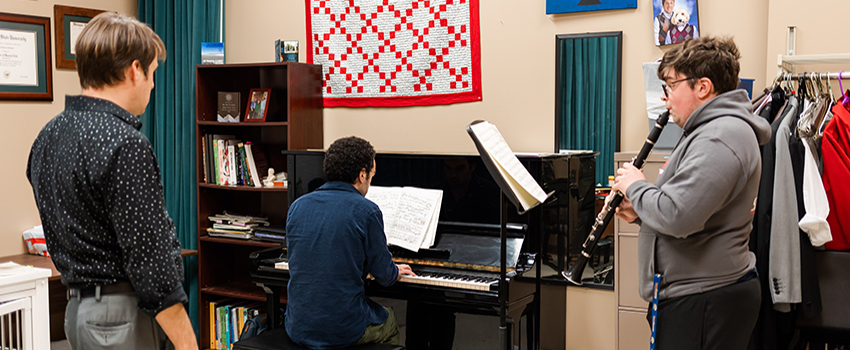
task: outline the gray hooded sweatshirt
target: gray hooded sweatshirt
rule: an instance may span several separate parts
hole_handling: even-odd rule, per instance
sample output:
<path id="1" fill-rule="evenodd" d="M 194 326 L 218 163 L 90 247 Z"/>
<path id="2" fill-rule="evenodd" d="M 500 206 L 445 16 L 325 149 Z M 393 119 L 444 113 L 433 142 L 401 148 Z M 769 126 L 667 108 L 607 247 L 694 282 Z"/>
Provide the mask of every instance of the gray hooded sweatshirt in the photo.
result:
<path id="1" fill-rule="evenodd" d="M 745 90 L 734 90 L 719 95 L 696 109 L 685 123 L 683 135 L 670 157 L 655 185 L 645 181 L 637 181 L 628 188 L 627 194 L 641 220 L 641 226 L 638 245 L 639 269 L 639 293 L 644 300 L 651 301 L 654 273 L 660 273 L 662 277 L 659 289 L 659 300 L 706 292 L 732 284 L 755 268 L 755 256 L 748 248 L 761 172 L 760 146 L 770 140 L 771 130 L 768 121 L 752 114 L 752 107 Z"/>

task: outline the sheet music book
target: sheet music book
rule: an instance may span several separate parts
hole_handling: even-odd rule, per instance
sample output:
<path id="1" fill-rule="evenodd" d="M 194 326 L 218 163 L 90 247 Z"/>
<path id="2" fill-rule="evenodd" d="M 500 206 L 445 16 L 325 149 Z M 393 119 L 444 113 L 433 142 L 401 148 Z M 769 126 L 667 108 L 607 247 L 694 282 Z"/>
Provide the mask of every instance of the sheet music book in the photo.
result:
<path id="1" fill-rule="evenodd" d="M 533 178 L 525 167 L 521 164 L 504 139 L 496 126 L 486 121 L 476 121 L 468 126 L 468 130 L 480 146 L 479 151 L 483 150 L 494 165 L 514 196 L 525 211 L 546 200 L 548 196 L 540 186 Z"/>
<path id="2" fill-rule="evenodd" d="M 389 244 L 395 245 L 415 252 L 422 248 L 429 248 L 434 244 L 437 226 L 442 200 L 442 190 L 427 189 L 412 187 L 392 187 L 370 186 L 366 198 L 377 204 L 383 213 L 384 225 L 384 230 Z"/>

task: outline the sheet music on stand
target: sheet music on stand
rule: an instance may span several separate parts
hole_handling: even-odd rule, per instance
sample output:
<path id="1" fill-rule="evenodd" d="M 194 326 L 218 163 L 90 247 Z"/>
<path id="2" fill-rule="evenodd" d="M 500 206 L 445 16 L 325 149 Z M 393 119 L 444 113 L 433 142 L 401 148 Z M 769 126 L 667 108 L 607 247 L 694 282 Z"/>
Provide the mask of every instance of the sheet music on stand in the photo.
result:
<path id="1" fill-rule="evenodd" d="M 544 202 L 549 196 L 533 178 L 525 167 L 521 164 L 504 139 L 496 126 L 486 121 L 479 120 L 473 122 L 466 128 L 473 139 L 485 165 L 502 190 L 517 208 L 522 208 L 521 214 Z"/>
<path id="2" fill-rule="evenodd" d="M 507 282 L 506 272 L 507 254 L 506 242 L 507 238 L 507 204 L 508 200 L 513 203 L 521 216 L 531 209 L 546 201 L 554 192 L 547 194 L 534 179 L 512 151 L 494 124 L 482 120 L 478 120 L 469 124 L 466 129 L 472 138 L 487 169 L 500 188 L 501 192 L 501 237 L 499 297 L 500 303 L 500 349 L 507 350 L 512 347 L 507 327 Z M 537 292 L 535 298 L 539 298 L 539 282 L 540 268 L 538 263 L 538 280 L 536 284 Z"/>

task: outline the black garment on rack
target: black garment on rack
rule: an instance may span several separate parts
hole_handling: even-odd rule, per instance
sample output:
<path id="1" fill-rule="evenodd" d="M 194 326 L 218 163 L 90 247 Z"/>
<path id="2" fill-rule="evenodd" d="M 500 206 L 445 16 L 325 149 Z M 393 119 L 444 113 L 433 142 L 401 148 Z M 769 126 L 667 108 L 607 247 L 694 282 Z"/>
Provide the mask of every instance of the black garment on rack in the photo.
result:
<path id="1" fill-rule="evenodd" d="M 787 101 L 784 91 L 778 86 L 771 94 L 772 101 L 765 106 L 759 115 L 771 122 L 771 138 L 769 142 L 761 147 L 762 155 L 762 170 L 755 215 L 749 244 L 750 248 L 756 255 L 756 265 L 761 283 L 762 291 L 762 303 L 758 319 L 748 346 L 748 350 L 786 349 L 790 341 L 790 337 L 793 333 L 793 322 L 790 328 L 782 327 L 785 332 L 777 332 L 778 326 L 790 324 L 785 318 L 793 319 L 789 315 L 776 312 L 773 308 L 772 298 L 770 293 L 769 268 L 770 237 L 774 182 L 776 143 L 776 134 L 782 118 L 777 118 L 777 114 Z M 787 336 L 787 339 L 779 339 L 779 336 Z M 785 344 L 784 348 L 778 345 Z"/>
<path id="2" fill-rule="evenodd" d="M 807 318 L 811 318 L 821 313 L 823 309 L 822 304 L 815 255 L 815 249 L 811 242 L 807 233 L 800 228 L 801 282 L 802 301 L 798 308 L 798 317 Z M 803 198 L 803 180 L 805 156 L 806 150 L 802 139 L 797 137 L 791 137 L 789 141 L 789 147 L 795 183 L 798 213 L 798 221 L 806 214 L 806 210 Z M 798 121 L 800 117 L 799 113 L 796 118 Z"/>

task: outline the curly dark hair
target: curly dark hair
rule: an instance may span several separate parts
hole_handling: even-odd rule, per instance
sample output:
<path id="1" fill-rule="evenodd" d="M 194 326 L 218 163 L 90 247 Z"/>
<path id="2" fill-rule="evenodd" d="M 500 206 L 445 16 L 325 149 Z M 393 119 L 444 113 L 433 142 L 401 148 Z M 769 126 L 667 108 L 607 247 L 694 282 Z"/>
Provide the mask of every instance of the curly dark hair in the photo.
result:
<path id="1" fill-rule="evenodd" d="M 367 141 L 361 138 L 354 136 L 351 136 L 338 139 L 332 143 L 326 152 L 323 164 L 323 172 L 328 181 L 341 181 L 352 184 L 356 183 L 361 170 L 365 169 L 367 174 L 371 172 L 376 152 L 371 144 Z"/>
<path id="2" fill-rule="evenodd" d="M 688 83 L 692 89 L 697 80 L 703 77 L 709 78 L 714 86 L 717 95 L 736 89 L 739 82 L 738 74 L 740 70 L 739 61 L 741 55 L 734 41 L 728 37 L 720 38 L 701 36 L 701 37 L 685 41 L 682 45 L 673 48 L 664 55 L 657 71 L 658 78 L 664 80 L 669 68 L 673 68 L 676 72 L 688 77 Z"/>

